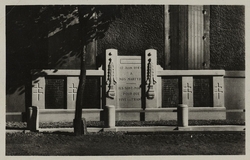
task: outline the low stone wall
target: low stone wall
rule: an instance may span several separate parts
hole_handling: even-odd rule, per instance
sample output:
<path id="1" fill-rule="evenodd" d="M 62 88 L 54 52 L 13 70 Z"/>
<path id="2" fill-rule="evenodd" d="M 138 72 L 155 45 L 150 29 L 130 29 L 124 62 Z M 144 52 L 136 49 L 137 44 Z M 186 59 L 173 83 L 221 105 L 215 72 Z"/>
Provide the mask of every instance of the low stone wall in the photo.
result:
<path id="1" fill-rule="evenodd" d="M 197 107 L 193 107 L 189 109 L 189 119 L 195 119 L 199 120 L 206 119 L 204 120 L 211 119 L 245 119 L 245 112 L 241 111 L 245 108 L 245 71 L 226 71 L 224 78 L 225 94 L 225 107 L 218 107 L 222 110 L 236 110 L 233 112 L 227 112 L 223 111 L 215 112 L 217 107 L 207 107 L 201 108 Z M 144 113 L 140 113 L 142 109 L 137 109 L 133 111 L 126 111 L 126 109 L 122 110 L 116 110 L 116 120 L 139 120 L 137 121 L 143 120 L 147 121 L 158 120 L 176 120 L 177 118 L 176 108 L 155 108 L 155 111 L 148 110 Z M 74 109 L 73 108 L 69 109 L 40 109 L 40 122 L 51 122 L 68 121 L 72 121 L 74 117 Z M 102 109 L 93 109 L 91 112 L 90 110 L 87 112 L 83 111 L 83 117 L 88 121 L 98 121 L 102 119 Z M 26 121 L 27 116 L 26 116 L 25 112 L 6 112 L 6 121 Z M 207 109 L 211 108 L 211 110 Z M 60 72 L 56 73 L 59 74 Z"/>
<path id="2" fill-rule="evenodd" d="M 224 76 L 225 92 L 225 105 L 227 109 L 245 109 L 245 71 L 227 71 L 225 77 Z M 230 113 L 230 112 L 226 114 L 228 120 L 229 119 L 245 119 L 245 113 L 240 112 L 236 113 L 234 112 Z"/>

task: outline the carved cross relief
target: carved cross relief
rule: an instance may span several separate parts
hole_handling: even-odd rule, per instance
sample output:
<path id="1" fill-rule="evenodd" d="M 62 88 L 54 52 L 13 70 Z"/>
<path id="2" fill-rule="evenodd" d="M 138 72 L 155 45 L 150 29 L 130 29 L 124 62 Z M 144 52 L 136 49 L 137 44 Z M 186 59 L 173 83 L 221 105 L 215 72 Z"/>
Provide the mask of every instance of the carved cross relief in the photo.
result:
<path id="1" fill-rule="evenodd" d="M 189 94 L 192 93 L 192 86 L 188 85 L 190 84 L 188 82 L 186 86 L 184 86 L 183 92 L 187 93 L 187 98 L 189 99 L 190 98 Z"/>
<path id="2" fill-rule="evenodd" d="M 217 94 L 218 98 L 219 100 L 220 98 L 220 94 L 223 93 L 222 86 L 221 87 L 219 83 L 218 82 L 216 86 L 215 84 L 215 91 L 213 91 Z"/>
<path id="3" fill-rule="evenodd" d="M 36 91 L 32 93 L 35 94 L 37 95 L 37 101 L 41 100 L 40 99 L 40 95 L 44 94 L 43 89 L 45 88 L 38 85 L 40 84 L 39 83 L 35 84 L 34 90 L 35 88 L 36 90 Z"/>
<path id="4" fill-rule="evenodd" d="M 68 94 L 72 94 L 72 100 L 75 101 L 77 92 L 77 88 L 73 82 L 71 87 L 70 85 L 69 88 L 70 89 L 71 89 L 70 93 L 69 91 Z"/>

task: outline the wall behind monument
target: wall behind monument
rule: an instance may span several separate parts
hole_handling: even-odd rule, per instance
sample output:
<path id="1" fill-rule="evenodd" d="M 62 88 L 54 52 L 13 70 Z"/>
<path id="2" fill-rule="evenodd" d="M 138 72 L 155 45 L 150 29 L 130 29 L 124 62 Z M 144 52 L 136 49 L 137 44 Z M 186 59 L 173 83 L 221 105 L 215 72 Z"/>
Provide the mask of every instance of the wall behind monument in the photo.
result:
<path id="1" fill-rule="evenodd" d="M 225 106 L 229 109 L 245 109 L 245 78 L 244 74 L 245 66 L 245 6 L 215 6 L 211 5 L 210 8 L 210 63 L 210 69 L 223 69 L 227 71 L 224 81 L 225 85 Z M 245 113 L 236 113 L 227 113 L 227 119 L 245 119 Z M 227 75 L 231 73 L 232 77 Z"/>
<path id="2" fill-rule="evenodd" d="M 164 19 L 164 6 L 159 6 L 145 5 L 143 6 L 134 6 L 122 12 L 122 18 L 114 21 L 106 33 L 104 38 L 98 41 L 98 54 L 103 56 L 106 49 L 110 48 L 114 48 L 118 49 L 118 55 L 141 55 L 145 49 L 152 48 L 156 49 L 158 52 L 158 64 L 164 66 Z M 210 9 L 210 69 L 238 70 L 245 70 L 245 10 L 244 6 L 230 6 L 222 5 L 218 6 L 212 5 Z"/>
<path id="3" fill-rule="evenodd" d="M 212 69 L 238 70 L 245 70 L 245 18 L 244 13 L 245 15 L 245 10 L 244 6 L 213 6 L 213 4 L 210 8 L 210 63 L 211 70 Z"/>
<path id="4" fill-rule="evenodd" d="M 164 6 L 154 5 L 140 5 L 136 6 L 132 6 L 126 10 L 122 10 L 122 17 L 114 21 L 111 25 L 109 29 L 105 34 L 104 38 L 98 41 L 98 54 L 102 57 L 104 54 L 106 49 L 113 48 L 118 50 L 118 55 L 143 55 L 146 49 L 156 49 L 158 55 L 157 60 L 158 58 L 158 64 L 160 64 L 163 68 L 164 62 Z"/>

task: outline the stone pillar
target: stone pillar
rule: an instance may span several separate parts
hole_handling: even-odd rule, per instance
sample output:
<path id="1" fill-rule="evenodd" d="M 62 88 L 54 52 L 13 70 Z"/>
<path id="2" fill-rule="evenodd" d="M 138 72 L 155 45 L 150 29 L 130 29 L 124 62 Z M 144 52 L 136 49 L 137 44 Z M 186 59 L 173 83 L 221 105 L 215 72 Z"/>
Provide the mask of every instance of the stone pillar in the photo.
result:
<path id="1" fill-rule="evenodd" d="M 75 109 L 76 107 L 76 102 L 77 90 L 79 83 L 79 78 L 77 77 L 67 77 L 67 109 Z"/>
<path id="2" fill-rule="evenodd" d="M 157 108 L 157 77 L 156 73 L 157 59 L 157 51 L 154 49 L 149 49 L 145 51 L 145 76 L 146 86 L 145 90 L 146 94 L 146 108 Z"/>
<path id="3" fill-rule="evenodd" d="M 106 59 L 105 70 L 105 74 L 106 92 L 105 90 L 106 98 L 106 104 L 108 105 L 112 105 L 117 106 L 117 92 L 116 94 L 117 88 L 117 84 L 116 86 L 117 80 L 117 50 L 115 49 L 107 49 L 106 52 Z"/>
<path id="4" fill-rule="evenodd" d="M 214 76 L 213 79 L 213 107 L 224 107 L 224 80 L 223 76 Z"/>
<path id="5" fill-rule="evenodd" d="M 182 77 L 182 104 L 187 104 L 189 107 L 193 107 L 193 77 Z"/>
<path id="6" fill-rule="evenodd" d="M 31 131 L 38 131 L 39 127 L 39 108 L 36 106 L 31 106 L 33 107 L 29 107 L 29 114 L 28 127 L 30 130 Z"/>
<path id="7" fill-rule="evenodd" d="M 36 106 L 40 108 L 41 109 L 45 109 L 45 79 L 44 77 L 40 77 L 36 79 L 37 80 L 32 81 L 32 106 Z"/>
<path id="8" fill-rule="evenodd" d="M 104 107 L 105 121 L 104 121 L 106 129 L 107 128 L 114 128 L 115 126 L 115 106 L 111 105 L 108 105 Z"/>
<path id="9" fill-rule="evenodd" d="M 188 127 L 188 106 L 184 104 L 179 104 L 177 110 L 177 118 L 178 126 L 183 127 Z"/>

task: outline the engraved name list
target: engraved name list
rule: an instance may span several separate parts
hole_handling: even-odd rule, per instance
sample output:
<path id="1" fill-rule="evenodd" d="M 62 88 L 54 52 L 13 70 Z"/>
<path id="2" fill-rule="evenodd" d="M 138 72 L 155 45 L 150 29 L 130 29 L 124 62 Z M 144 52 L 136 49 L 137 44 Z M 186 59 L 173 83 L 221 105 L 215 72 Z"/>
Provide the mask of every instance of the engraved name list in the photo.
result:
<path id="1" fill-rule="evenodd" d="M 120 108 L 140 108 L 141 106 L 141 57 L 134 56 L 132 57 L 121 56 L 119 60 L 118 71 L 118 81 L 117 85 L 118 89 L 118 104 Z"/>

